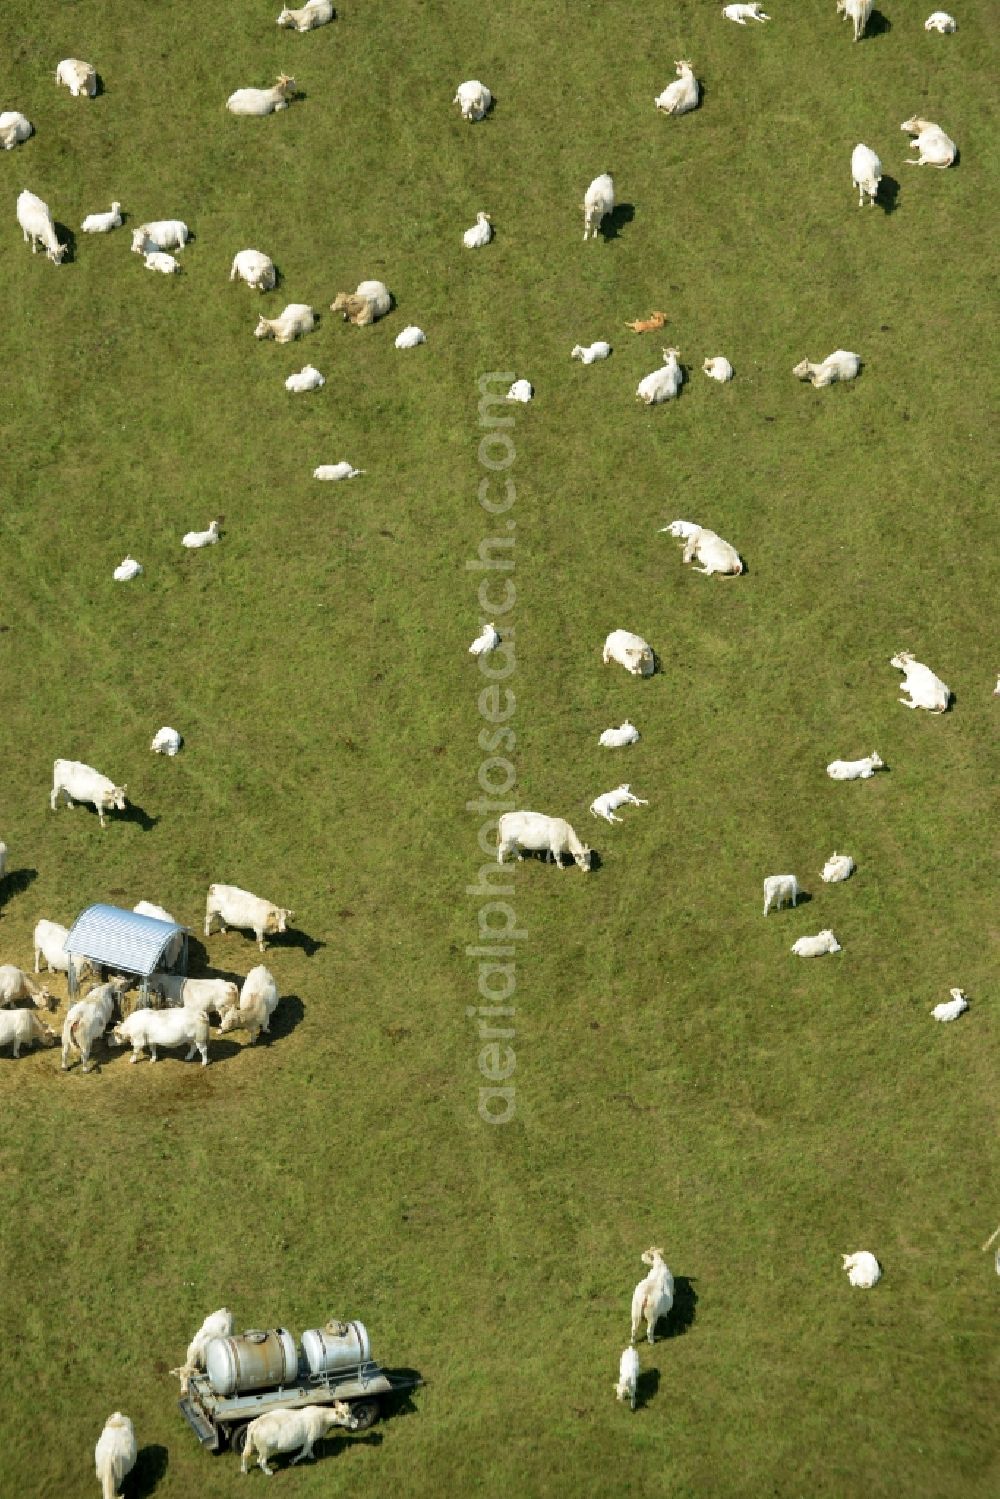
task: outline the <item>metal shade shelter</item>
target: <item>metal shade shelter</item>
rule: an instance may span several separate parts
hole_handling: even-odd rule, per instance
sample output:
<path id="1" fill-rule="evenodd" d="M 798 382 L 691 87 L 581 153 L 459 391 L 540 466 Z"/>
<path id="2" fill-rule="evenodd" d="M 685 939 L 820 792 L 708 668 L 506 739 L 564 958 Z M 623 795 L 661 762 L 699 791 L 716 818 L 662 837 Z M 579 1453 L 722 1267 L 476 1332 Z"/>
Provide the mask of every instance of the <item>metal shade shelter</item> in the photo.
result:
<path id="1" fill-rule="evenodd" d="M 87 958 L 104 967 L 135 975 L 142 979 L 141 990 L 144 999 L 148 996 L 148 978 L 160 965 L 166 948 L 178 935 L 183 939 L 178 969 L 186 975 L 188 960 L 188 930 L 179 925 L 106 904 L 100 903 L 87 908 L 78 917 L 65 940 L 65 950 L 73 956 Z M 75 971 L 70 965 L 70 999 L 76 998 Z"/>

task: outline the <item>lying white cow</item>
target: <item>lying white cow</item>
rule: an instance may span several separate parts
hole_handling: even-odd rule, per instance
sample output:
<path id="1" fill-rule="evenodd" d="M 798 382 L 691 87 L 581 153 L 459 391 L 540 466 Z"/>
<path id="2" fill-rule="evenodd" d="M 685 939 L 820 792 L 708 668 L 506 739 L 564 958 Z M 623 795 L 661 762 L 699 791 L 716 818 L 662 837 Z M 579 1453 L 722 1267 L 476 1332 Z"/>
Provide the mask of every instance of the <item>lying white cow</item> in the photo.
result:
<path id="1" fill-rule="evenodd" d="M 856 868 L 855 861 L 849 855 L 840 855 L 835 851 L 826 862 L 821 873 L 821 877 L 824 882 L 830 883 L 841 882 L 849 878 Z"/>
<path id="2" fill-rule="evenodd" d="M 459 85 L 452 102 L 460 106 L 462 118 L 469 122 L 480 122 L 492 105 L 493 97 L 490 90 L 478 80 L 468 80 Z"/>
<path id="3" fill-rule="evenodd" d="M 132 1064 L 141 1061 L 144 1049 L 148 1047 L 151 1061 L 156 1063 L 158 1047 L 170 1048 L 188 1045 L 185 1061 L 192 1059 L 196 1052 L 200 1053 L 203 1067 L 208 1065 L 209 1020 L 203 1011 L 182 1006 L 159 1011 L 146 1008 L 137 1009 L 111 1030 L 111 1038 L 114 1045 L 132 1044 Z"/>
<path id="4" fill-rule="evenodd" d="M 949 989 L 952 999 L 948 1002 L 943 1002 L 934 1007 L 931 1013 L 936 1021 L 948 1023 L 956 1019 L 969 1008 L 969 1003 L 962 990 L 958 987 Z"/>
<path id="5" fill-rule="evenodd" d="M 169 726 L 165 726 L 158 730 L 151 741 L 150 748 L 152 752 L 166 755 L 170 757 L 176 756 L 182 744 L 182 737 L 179 732 Z"/>
<path id="6" fill-rule="evenodd" d="M 687 564 L 695 560 L 703 564 L 693 570 L 703 574 L 740 575 L 743 571 L 743 563 L 737 550 L 712 530 L 702 527 L 697 527 L 687 535 L 682 561 Z"/>
<path id="7" fill-rule="evenodd" d="M 325 378 L 320 371 L 309 363 L 299 371 L 291 374 L 284 380 L 285 389 L 292 393 L 306 393 L 323 387 L 325 383 Z"/>
<path id="8" fill-rule="evenodd" d="M 790 950 L 793 954 L 801 956 L 815 956 L 838 952 L 842 950 L 832 931 L 828 929 L 823 929 L 817 935 L 799 937 Z"/>
<path id="9" fill-rule="evenodd" d="M 58 1036 L 31 1009 L 19 1008 L 10 1010 L 0 1011 L 0 1048 L 11 1044 L 13 1057 L 18 1059 L 21 1047 L 38 1043 L 51 1046 L 58 1042 Z"/>
<path id="10" fill-rule="evenodd" d="M 603 649 L 603 664 L 614 662 L 621 665 L 631 674 L 645 677 L 653 674 L 655 667 L 655 660 L 652 648 L 642 637 L 622 629 L 611 631 L 606 639 Z"/>
<path id="11" fill-rule="evenodd" d="M 947 711 L 951 697 L 951 690 L 927 666 L 918 662 L 910 652 L 901 652 L 892 657 L 889 665 L 905 674 L 901 689 L 909 696 L 898 698 L 900 702 L 912 709 L 920 708 L 937 713 Z"/>
<path id="12" fill-rule="evenodd" d="M 870 1289 L 881 1279 L 882 1270 L 876 1258 L 870 1251 L 859 1251 L 851 1254 L 842 1254 L 843 1268 L 848 1271 L 850 1285 L 859 1288 Z"/>
<path id="13" fill-rule="evenodd" d="M 623 819 L 614 815 L 616 808 L 629 804 L 639 806 L 648 805 L 648 801 L 637 797 L 632 794 L 628 783 L 623 783 L 616 788 L 595 798 L 589 809 L 592 815 L 601 817 L 610 824 L 623 822 Z"/>
<path id="14" fill-rule="evenodd" d="M 217 917 L 222 933 L 226 932 L 228 926 L 253 930 L 261 953 L 265 950 L 264 936 L 284 933 L 295 914 L 292 910 L 280 908 L 268 901 L 239 888 L 223 884 L 211 884 L 207 895 L 204 934 L 207 938 L 211 933 L 213 922 Z"/>
<path id="15" fill-rule="evenodd" d="M 149 221 L 134 228 L 131 247 L 132 252 L 145 256 L 152 252 L 182 249 L 190 237 L 190 232 L 183 220 L 163 220 L 161 221 Z"/>
<path id="16" fill-rule="evenodd" d="M 571 855 L 577 866 L 586 873 L 591 868 L 591 850 L 581 842 L 570 824 L 564 819 L 528 811 L 517 811 L 504 814 L 499 818 L 497 860 L 502 864 L 507 854 L 513 851 L 522 862 L 522 849 L 545 852 L 545 863 L 554 860 L 561 869 L 564 854 Z"/>
<path id="17" fill-rule="evenodd" d="M 94 988 L 82 999 L 71 1006 L 64 1020 L 62 1034 L 62 1070 L 69 1070 L 72 1052 L 77 1051 L 81 1058 L 83 1072 L 90 1071 L 90 1055 L 94 1042 L 104 1034 L 128 981 L 119 978 Z"/>
<path id="18" fill-rule="evenodd" d="M 610 344 L 602 340 L 596 340 L 587 346 L 575 345 L 571 352 L 571 358 L 578 360 L 587 365 L 607 359 L 612 351 Z"/>
<path id="19" fill-rule="evenodd" d="M 758 0 L 750 0 L 750 3 L 739 3 L 729 4 L 723 7 L 722 13 L 724 17 L 742 26 L 746 25 L 748 20 L 755 20 L 759 22 L 765 22 L 771 19 L 763 10 Z"/>
<path id="20" fill-rule="evenodd" d="M 800 892 L 796 877 L 792 874 L 768 876 L 764 880 L 764 908 L 763 915 L 767 915 L 772 906 L 777 909 L 789 901 L 794 908 Z"/>
<path id="21" fill-rule="evenodd" d="M 279 997 L 277 986 L 273 976 L 265 966 L 259 964 L 248 973 L 240 992 L 238 1005 L 231 1009 L 223 1017 L 220 1029 L 223 1034 L 235 1029 L 246 1029 L 250 1034 L 250 1044 L 254 1043 L 262 1032 L 269 1033 L 269 1021 L 278 1003 Z"/>
<path id="22" fill-rule="evenodd" d="M 277 1409 L 257 1417 L 247 1427 L 241 1470 L 244 1474 L 249 1471 L 248 1462 L 259 1463 L 263 1471 L 271 1477 L 273 1470 L 268 1465 L 268 1459 L 276 1454 L 290 1452 L 300 1449 L 292 1460 L 293 1464 L 314 1456 L 313 1446 L 339 1425 L 354 1430 L 359 1422 L 351 1413 L 349 1405 L 341 1400 L 329 1405 L 304 1406 L 297 1409 Z"/>
<path id="23" fill-rule="evenodd" d="M 918 153 L 916 160 L 907 159 L 905 164 L 921 165 L 930 165 L 944 170 L 953 164 L 957 154 L 957 146 L 937 123 L 914 117 L 902 123 L 901 130 L 916 137 L 909 143 Z"/>
<path id="24" fill-rule="evenodd" d="M 957 29 L 957 22 L 950 14 L 942 11 L 935 11 L 929 15 L 924 24 L 924 29 L 929 32 L 936 31 L 940 34 L 947 34 L 954 33 Z"/>
<path id="25" fill-rule="evenodd" d="M 127 786 L 116 786 L 111 780 L 84 763 L 60 759 L 56 759 L 53 768 L 53 786 L 50 796 L 50 810 L 56 810 L 60 794 L 64 796 L 71 807 L 77 802 L 91 803 L 98 813 L 100 825 L 105 826 L 104 811 L 112 809 L 124 811 Z"/>
<path id="26" fill-rule="evenodd" d="M 315 324 L 315 314 L 308 304 L 288 304 L 276 318 L 272 319 L 260 315 L 254 336 L 259 339 L 272 338 L 279 344 L 291 342 L 299 336 L 313 331 Z"/>
<path id="27" fill-rule="evenodd" d="M 663 349 L 664 366 L 643 377 L 636 389 L 636 398 L 648 406 L 662 403 L 676 397 L 683 380 L 683 372 L 679 364 L 679 351 L 673 348 Z"/>
<path id="28" fill-rule="evenodd" d="M 181 270 L 180 262 L 173 256 L 167 252 L 159 250 L 147 252 L 144 258 L 144 265 L 146 269 L 165 274 L 178 274 Z"/>
<path id="29" fill-rule="evenodd" d="M 822 388 L 838 381 L 848 381 L 857 377 L 861 362 L 859 356 L 852 351 L 836 350 L 818 364 L 805 359 L 794 367 L 792 373 L 801 380 L 809 380 L 815 388 Z"/>
<path id="30" fill-rule="evenodd" d="M 869 756 L 853 761 L 835 760 L 826 767 L 826 772 L 830 778 L 839 781 L 870 778 L 876 770 L 883 767 L 885 762 L 874 752 Z"/>
<path id="31" fill-rule="evenodd" d="M 277 26 L 293 28 L 300 34 L 330 22 L 334 16 L 333 0 L 307 0 L 306 4 L 298 9 L 283 8 L 276 21 Z"/>
<path id="32" fill-rule="evenodd" d="M 0 967 L 0 1007 L 28 1001 L 38 1008 L 54 1008 L 57 1002 L 45 986 L 36 984 L 24 971 L 15 965 L 5 964 Z"/>
<path id="33" fill-rule="evenodd" d="M 269 256 L 262 252 L 249 248 L 237 252 L 231 265 L 230 281 L 240 279 L 252 289 L 267 291 L 273 289 L 276 283 L 276 270 L 273 262 Z"/>
<path id="34" fill-rule="evenodd" d="M 602 732 L 598 742 L 601 747 L 623 747 L 638 741 L 640 737 L 639 732 L 627 718 L 618 728 L 609 728 Z"/>
<path id="35" fill-rule="evenodd" d="M 0 114 L 0 147 L 6 150 L 12 149 L 18 144 L 30 138 L 33 132 L 33 128 L 29 120 L 20 111 L 5 111 Z"/>

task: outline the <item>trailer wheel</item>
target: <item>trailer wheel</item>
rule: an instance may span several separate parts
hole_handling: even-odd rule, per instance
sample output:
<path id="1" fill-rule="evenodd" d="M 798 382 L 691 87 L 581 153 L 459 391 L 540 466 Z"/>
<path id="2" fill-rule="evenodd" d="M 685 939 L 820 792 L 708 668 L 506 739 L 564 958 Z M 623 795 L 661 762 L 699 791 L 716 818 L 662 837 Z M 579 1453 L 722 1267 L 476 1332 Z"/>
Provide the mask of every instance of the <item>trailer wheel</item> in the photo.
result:
<path id="1" fill-rule="evenodd" d="M 246 1448 L 248 1427 L 250 1423 L 239 1423 L 229 1428 L 229 1442 L 231 1449 L 238 1457 L 242 1458 Z"/>
<path id="2" fill-rule="evenodd" d="M 377 1400 L 350 1402 L 351 1413 L 357 1422 L 356 1430 L 367 1430 L 378 1420 L 380 1412 L 379 1404 Z"/>

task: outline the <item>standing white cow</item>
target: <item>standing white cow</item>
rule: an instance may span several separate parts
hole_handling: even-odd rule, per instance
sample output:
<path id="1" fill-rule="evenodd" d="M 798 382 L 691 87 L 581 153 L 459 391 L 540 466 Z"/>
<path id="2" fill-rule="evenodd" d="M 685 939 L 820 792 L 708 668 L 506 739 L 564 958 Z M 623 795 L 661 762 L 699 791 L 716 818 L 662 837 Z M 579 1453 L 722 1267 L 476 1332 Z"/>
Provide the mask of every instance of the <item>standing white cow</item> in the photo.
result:
<path id="1" fill-rule="evenodd" d="M 869 21 L 873 7 L 873 0 L 837 0 L 837 12 L 853 23 L 853 41 L 858 41 L 862 36 Z"/>
<path id="2" fill-rule="evenodd" d="M 261 953 L 265 950 L 264 936 L 285 932 L 295 913 L 289 909 L 279 907 L 238 887 L 221 884 L 211 884 L 207 895 L 204 934 L 207 938 L 211 933 L 213 922 L 217 919 L 224 934 L 228 926 L 253 930 Z"/>
<path id="3" fill-rule="evenodd" d="M 209 1342 L 215 1337 L 226 1338 L 231 1337 L 233 1330 L 233 1317 L 228 1308 L 222 1308 L 207 1316 L 189 1344 L 183 1365 L 169 1372 L 180 1377 L 180 1393 L 182 1397 L 187 1395 L 191 1376 L 205 1367 L 205 1357 Z"/>
<path id="4" fill-rule="evenodd" d="M 49 1045 L 57 1043 L 58 1037 L 44 1022 L 40 1020 L 35 1012 L 26 1008 L 0 1011 L 0 1047 L 12 1045 L 12 1054 L 15 1059 L 19 1057 L 21 1047 L 38 1043 Z"/>
<path id="5" fill-rule="evenodd" d="M 544 851 L 546 863 L 553 859 L 561 870 L 563 854 L 571 855 L 578 868 L 587 873 L 591 866 L 591 849 L 581 842 L 570 824 L 564 819 L 528 811 L 516 811 L 504 814 L 499 818 L 497 860 L 502 864 L 507 854 L 513 851 L 520 863 L 523 857 L 521 850 Z"/>
<path id="6" fill-rule="evenodd" d="M 50 796 L 50 810 L 56 810 L 60 794 L 64 796 L 71 807 L 77 802 L 91 803 L 97 811 L 101 827 L 105 827 L 104 812 L 111 809 L 124 811 L 127 785 L 117 786 L 108 778 L 82 762 L 57 759 L 53 767 L 53 786 Z"/>
<path id="7" fill-rule="evenodd" d="M 674 1283 L 672 1275 L 663 1258 L 663 1249 L 653 1247 L 641 1254 L 642 1262 L 651 1267 L 648 1274 L 636 1286 L 633 1293 L 631 1311 L 631 1331 L 630 1344 L 635 1345 L 641 1320 L 645 1320 L 647 1325 L 647 1338 L 650 1343 L 655 1342 L 655 1327 L 658 1320 L 668 1314 L 673 1305 L 674 1293 Z"/>
<path id="8" fill-rule="evenodd" d="M 352 1415 L 348 1403 L 336 1401 L 328 1406 L 304 1406 L 294 1410 L 276 1409 L 256 1418 L 247 1427 L 241 1470 L 244 1474 L 249 1471 L 248 1462 L 259 1463 L 263 1471 L 271 1477 L 273 1470 L 268 1465 L 268 1459 L 276 1454 L 290 1452 L 300 1449 L 292 1460 L 292 1464 L 314 1456 L 313 1446 L 335 1427 L 340 1426 L 353 1430 L 358 1427 L 358 1419 Z"/>
<path id="9" fill-rule="evenodd" d="M 97 74 L 92 64 L 79 59 L 69 58 L 60 61 L 55 72 L 55 82 L 68 88 L 73 97 L 95 97 L 97 92 Z"/>
<path id="10" fill-rule="evenodd" d="M 613 178 L 608 172 L 594 178 L 587 189 L 583 204 L 585 219 L 584 242 L 589 238 L 596 239 L 603 220 L 613 214 L 615 203 L 615 196 Z"/>
<path id="11" fill-rule="evenodd" d="M 44 959 L 47 970 L 71 974 L 71 989 L 89 972 L 97 974 L 96 966 L 84 956 L 73 957 L 65 950 L 65 941 L 69 934 L 69 929 L 62 925 L 43 918 L 36 923 L 33 936 L 34 956 L 34 970 L 36 974 L 41 972 L 41 960 Z"/>
<path id="12" fill-rule="evenodd" d="M 254 249 L 245 249 L 238 252 L 233 259 L 229 281 L 239 278 L 252 288 L 261 291 L 272 290 L 276 283 L 276 269 L 270 257 L 264 253 Z"/>
<path id="13" fill-rule="evenodd" d="M 794 874 L 768 876 L 764 880 L 764 915 L 765 917 L 773 905 L 777 910 L 788 901 L 795 907 L 800 891 L 797 880 Z"/>
<path id="14" fill-rule="evenodd" d="M 104 1034 L 128 980 L 118 979 L 96 987 L 70 1007 L 63 1024 L 61 1065 L 63 1070 L 69 1070 L 73 1050 L 79 1053 L 84 1074 L 90 1070 L 90 1055 L 94 1042 Z"/>
<path id="15" fill-rule="evenodd" d="M 55 1008 L 56 1000 L 45 986 L 36 984 L 27 973 L 15 965 L 5 964 L 0 967 L 0 1007 L 17 1004 L 21 1002 L 28 1001 L 38 1008 Z"/>
<path id="16" fill-rule="evenodd" d="M 209 1020 L 203 1010 L 183 1006 L 159 1011 L 146 1008 L 136 1009 L 112 1030 L 111 1039 L 114 1045 L 132 1044 L 131 1063 L 140 1062 L 144 1051 L 148 1046 L 151 1061 L 156 1063 L 158 1047 L 172 1048 L 184 1045 L 189 1047 L 184 1060 L 191 1060 L 196 1052 L 200 1054 L 203 1067 L 208 1065 Z"/>
<path id="17" fill-rule="evenodd" d="M 137 1460 L 137 1448 L 133 1424 L 128 1417 L 116 1411 L 107 1420 L 95 1448 L 96 1475 L 102 1486 L 102 1499 L 115 1499 L 125 1478 L 133 1469 Z"/>

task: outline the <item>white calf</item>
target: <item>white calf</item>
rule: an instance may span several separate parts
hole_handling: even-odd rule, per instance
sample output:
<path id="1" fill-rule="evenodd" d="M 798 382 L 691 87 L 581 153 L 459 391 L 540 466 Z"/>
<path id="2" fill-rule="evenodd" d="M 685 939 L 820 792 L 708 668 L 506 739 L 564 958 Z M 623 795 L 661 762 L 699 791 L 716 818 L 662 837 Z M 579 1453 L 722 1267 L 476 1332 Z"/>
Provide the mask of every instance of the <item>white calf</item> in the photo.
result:
<path id="1" fill-rule="evenodd" d="M 130 1419 L 119 1412 L 114 1412 L 107 1420 L 95 1448 L 95 1461 L 96 1475 L 102 1486 L 102 1499 L 114 1499 L 119 1492 L 124 1479 L 133 1469 L 137 1460 L 137 1448 L 133 1425 Z"/>
<path id="2" fill-rule="evenodd" d="M 24 1001 L 29 1001 L 38 1008 L 55 1008 L 57 1002 L 45 986 L 36 984 L 24 971 L 15 965 L 5 964 L 0 967 L 0 1006 L 12 1005 Z"/>
<path id="3" fill-rule="evenodd" d="M 639 732 L 627 718 L 618 728 L 610 728 L 602 732 L 598 741 L 599 745 L 605 747 L 622 747 L 637 742 L 640 737 Z"/>
<path id="4" fill-rule="evenodd" d="M 325 378 L 312 364 L 307 364 L 303 369 L 288 376 L 284 383 L 286 390 L 292 393 L 306 393 L 321 388 L 325 383 Z"/>
<path id="5" fill-rule="evenodd" d="M 185 1061 L 192 1059 L 196 1052 L 200 1054 L 203 1067 L 208 1065 L 209 1020 L 203 1011 L 182 1006 L 159 1011 L 146 1008 L 137 1009 L 111 1031 L 111 1040 L 117 1045 L 132 1044 L 131 1063 L 140 1062 L 144 1050 L 148 1047 L 151 1061 L 156 1063 L 158 1047 L 170 1048 L 188 1045 Z"/>
<path id="6" fill-rule="evenodd" d="M 842 1254 L 843 1268 L 848 1271 L 850 1284 L 855 1287 L 868 1289 L 873 1287 L 881 1279 L 882 1270 L 876 1258 L 870 1251 L 860 1251 L 850 1254 Z"/>
<path id="7" fill-rule="evenodd" d="M 793 874 L 769 876 L 764 879 L 764 908 L 763 915 L 767 915 L 772 906 L 779 908 L 788 901 L 795 907 L 800 890 L 796 878 Z"/>
<path id="8" fill-rule="evenodd" d="M 120 202 L 114 201 L 109 211 L 98 212 L 87 215 L 81 225 L 82 232 L 89 233 L 107 233 L 122 225 L 121 208 Z"/>
<path id="9" fill-rule="evenodd" d="M 674 1294 L 674 1283 L 672 1275 L 663 1258 L 663 1249 L 651 1248 L 641 1255 L 642 1262 L 651 1267 L 646 1277 L 637 1284 L 633 1293 L 631 1309 L 631 1329 L 630 1344 L 635 1345 L 641 1320 L 645 1320 L 647 1325 L 647 1338 L 650 1343 L 655 1342 L 655 1327 L 658 1320 L 668 1314 L 673 1304 Z"/>
<path id="10" fill-rule="evenodd" d="M 606 173 L 594 178 L 587 189 L 582 207 L 585 215 L 584 242 L 589 238 L 597 238 L 599 229 L 604 219 L 612 215 L 615 207 L 615 196 L 613 180 L 610 174 Z"/>
<path id="11" fill-rule="evenodd" d="M 490 242 L 493 236 L 493 231 L 491 225 L 491 216 L 486 211 L 478 211 L 476 224 L 463 233 L 463 246 L 467 248 L 478 248 L 483 247 Z"/>
<path id="12" fill-rule="evenodd" d="M 416 325 L 408 325 L 401 330 L 394 340 L 394 347 L 401 350 L 413 348 L 427 342 L 425 333 Z"/>
<path id="13" fill-rule="evenodd" d="M 294 911 L 279 907 L 242 889 L 223 884 L 211 884 L 207 895 L 204 933 L 206 937 L 210 935 L 214 921 L 218 919 L 223 934 L 229 926 L 253 930 L 261 953 L 265 950 L 264 936 L 285 932 L 294 915 Z"/>
<path id="14" fill-rule="evenodd" d="M 586 365 L 599 361 L 607 359 L 612 351 L 610 345 L 605 341 L 598 340 L 587 346 L 576 345 L 571 352 L 571 358 L 579 360 Z"/>
<path id="15" fill-rule="evenodd" d="M 595 798 L 589 809 L 592 815 L 601 817 L 610 824 L 624 822 L 613 814 L 618 807 L 628 804 L 639 806 L 648 804 L 647 800 L 637 798 L 632 794 L 628 783 L 624 783 L 616 788 Z"/>
<path id="16" fill-rule="evenodd" d="M 313 1446 L 335 1427 L 342 1426 L 352 1430 L 359 1424 L 346 1402 L 337 1401 L 328 1406 L 304 1406 L 295 1410 L 281 1409 L 271 1411 L 252 1420 L 247 1428 L 241 1470 L 244 1474 L 249 1471 L 248 1462 L 259 1463 L 264 1472 L 270 1476 L 274 1472 L 268 1465 L 268 1459 L 276 1454 L 299 1450 L 292 1460 L 293 1464 L 314 1456 Z"/>
<path id="17" fill-rule="evenodd" d="M 269 88 L 246 88 L 235 91 L 226 101 L 226 109 L 235 115 L 246 116 L 265 116 L 288 107 L 289 100 L 294 96 L 296 87 L 294 78 L 288 75 L 280 74 L 275 84 Z"/>
<path id="18" fill-rule="evenodd" d="M 943 1002 L 934 1007 L 931 1013 L 934 1019 L 940 1022 L 949 1022 L 956 1019 L 969 1008 L 969 1003 L 962 990 L 958 987 L 949 989 L 952 999 L 948 1002 Z"/>
<path id="19" fill-rule="evenodd" d="M 509 402 L 528 403 L 533 399 L 534 390 L 530 382 L 526 379 L 521 378 L 514 381 L 508 391 L 506 398 Z"/>
<path id="20" fill-rule="evenodd" d="M 469 648 L 469 653 L 477 657 L 491 652 L 497 648 L 501 642 L 501 637 L 494 624 L 490 622 L 485 624 L 481 632 L 472 643 Z"/>
<path id="21" fill-rule="evenodd" d="M 639 1361 L 636 1349 L 630 1346 L 621 1353 L 618 1381 L 614 1387 L 617 1399 L 623 1402 L 628 1399 L 633 1412 L 636 1406 L 637 1388 L 639 1372 Z"/>
<path id="22" fill-rule="evenodd" d="M 874 206 L 881 178 L 881 163 L 877 154 L 865 144 L 859 143 L 854 148 L 851 159 L 852 184 L 859 189 L 859 207 L 863 205 L 867 195 L 870 205 Z"/>
<path id="23" fill-rule="evenodd" d="M 937 713 L 947 711 L 951 697 L 951 690 L 927 666 L 916 661 L 910 652 L 901 652 L 891 658 L 890 665 L 896 669 L 904 672 L 902 689 L 909 697 L 899 697 L 900 702 L 912 709 L 920 708 Z"/>
<path id="24" fill-rule="evenodd" d="M 578 868 L 585 872 L 591 868 L 591 849 L 581 842 L 570 824 L 564 819 L 527 811 L 504 813 L 499 819 L 497 861 L 502 864 L 507 854 L 513 851 L 518 861 L 522 861 L 522 849 L 545 852 L 545 863 L 554 860 L 562 868 L 562 859 L 565 854 L 571 855 Z"/>
<path id="25" fill-rule="evenodd" d="M 335 464 L 320 465 L 313 470 L 313 477 L 318 480 L 329 481 L 336 481 L 352 478 L 363 475 L 366 471 L 358 469 L 346 461 L 341 461 Z"/>
<path id="26" fill-rule="evenodd" d="M 815 935 L 799 937 L 790 950 L 793 954 L 801 956 L 815 956 L 838 952 L 843 950 L 830 929 L 824 929 Z"/>
<path id="27" fill-rule="evenodd" d="M 111 809 L 124 811 L 127 786 L 117 786 L 109 779 L 82 762 L 57 759 L 53 767 L 53 786 L 50 796 L 50 810 L 56 810 L 60 795 L 64 796 L 71 807 L 77 802 L 91 803 L 98 813 L 100 825 L 105 827 L 104 812 Z"/>
<path id="28" fill-rule="evenodd" d="M 826 862 L 821 873 L 821 877 L 824 882 L 830 883 L 841 882 L 850 877 L 856 867 L 854 860 L 850 856 L 840 855 L 835 851 Z"/>
<path id="29" fill-rule="evenodd" d="M 47 1044 L 56 1044 L 58 1040 L 56 1033 L 40 1020 L 33 1010 L 20 1008 L 10 1010 L 0 1011 L 0 1048 L 11 1044 L 13 1057 L 18 1059 L 21 1047 L 36 1043 Z"/>
<path id="30" fill-rule="evenodd" d="M 710 378 L 720 383 L 724 383 L 733 379 L 734 373 L 733 367 L 725 356 L 706 357 L 703 363 L 703 372 Z"/>
<path id="31" fill-rule="evenodd" d="M 182 736 L 173 727 L 165 726 L 160 728 L 152 739 L 150 746 L 151 752 L 165 754 L 170 757 L 176 756 L 182 744 Z"/>
<path id="32" fill-rule="evenodd" d="M 621 665 L 631 674 L 645 677 L 653 674 L 655 667 L 655 658 L 651 646 L 641 637 L 623 629 L 611 631 L 606 639 L 603 649 L 602 658 L 605 665 L 614 662 Z"/>
<path id="33" fill-rule="evenodd" d="M 835 760 L 826 767 L 826 772 L 830 778 L 839 781 L 870 778 L 876 770 L 883 767 L 885 762 L 874 752 L 869 756 L 855 761 Z"/>
<path id="34" fill-rule="evenodd" d="M 144 265 L 146 269 L 166 274 L 175 274 L 180 272 L 181 268 L 180 263 L 169 253 L 159 250 L 147 252 L 144 258 Z"/>

